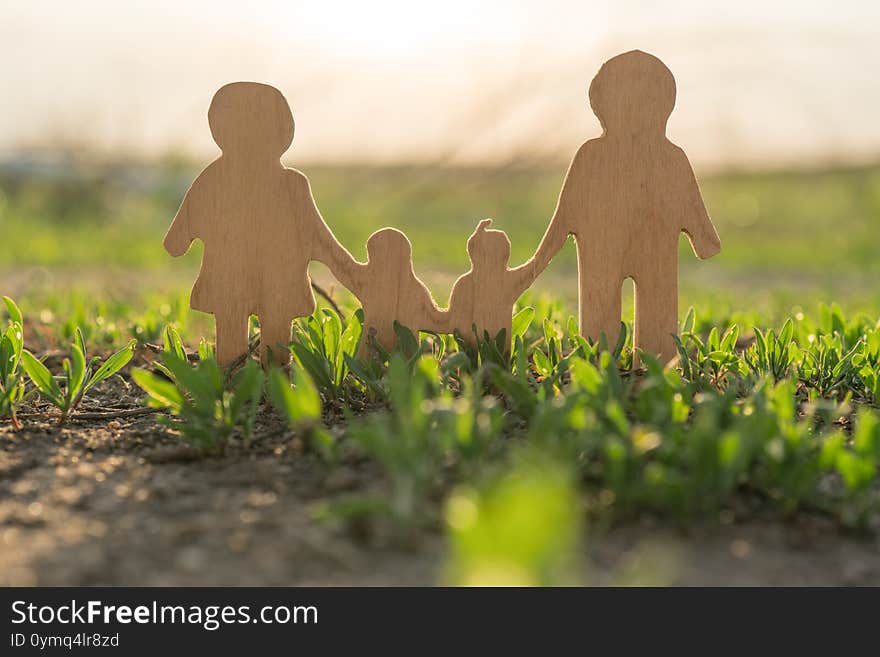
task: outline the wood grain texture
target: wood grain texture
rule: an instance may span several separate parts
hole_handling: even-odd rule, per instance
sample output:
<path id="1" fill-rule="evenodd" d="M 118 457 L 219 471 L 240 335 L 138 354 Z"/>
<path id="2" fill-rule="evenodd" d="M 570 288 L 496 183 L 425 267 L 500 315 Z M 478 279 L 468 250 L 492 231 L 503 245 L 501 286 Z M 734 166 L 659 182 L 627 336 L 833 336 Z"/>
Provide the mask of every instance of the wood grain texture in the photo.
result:
<path id="1" fill-rule="evenodd" d="M 280 158 L 293 142 L 294 123 L 290 107 L 281 93 L 271 86 L 250 82 L 238 82 L 225 85 L 215 94 L 208 113 L 209 128 L 223 154 L 202 171 L 187 192 L 163 243 L 172 256 L 184 255 L 195 238 L 203 241 L 205 247 L 200 272 L 191 293 L 191 308 L 215 314 L 218 363 L 226 365 L 248 349 L 248 315 L 257 314 L 261 324 L 261 358 L 266 365 L 271 351 L 277 363 L 287 363 L 292 319 L 311 314 L 316 307 L 308 272 L 309 261 L 317 259 L 336 271 L 354 260 L 335 238 L 318 211 L 306 176 L 297 170 L 283 167 Z"/>
<path id="2" fill-rule="evenodd" d="M 554 215 L 534 258 L 542 270 L 571 234 L 575 238 L 578 254 L 580 331 L 595 341 L 604 333 L 613 346 L 621 328 L 621 287 L 627 277 L 635 281 L 635 347 L 660 357 L 666 363 L 677 354 L 672 337 L 678 329 L 678 237 L 685 232 L 697 257 L 708 258 L 720 252 L 720 241 L 704 205 L 691 165 L 684 151 L 666 138 L 666 123 L 675 103 L 676 85 L 670 70 L 656 57 L 640 51 L 631 51 L 612 58 L 602 66 L 589 88 L 590 103 L 603 128 L 602 136 L 582 144 L 569 167 Z"/>
<path id="3" fill-rule="evenodd" d="M 458 331 L 472 346 L 477 347 L 477 336 L 483 338 L 486 331 L 492 339 L 496 337 L 501 330 L 505 330 L 508 349 L 510 345 L 513 307 L 518 297 L 531 285 L 538 273 L 538 263 L 534 260 L 514 269 L 508 268 L 511 246 L 508 236 L 503 231 L 490 229 L 492 219 L 482 220 L 467 242 L 467 249 L 471 262 L 471 269 L 456 280 L 451 293 L 445 324 L 440 332 Z"/>
<path id="4" fill-rule="evenodd" d="M 339 262 L 331 269 L 340 282 L 352 292 L 361 303 L 364 313 L 364 326 L 360 346 L 360 355 L 366 358 L 370 353 L 368 336 L 372 335 L 387 352 L 396 346 L 397 340 L 393 326 L 395 321 L 415 332 L 420 330 L 435 331 L 445 323 L 445 316 L 437 306 L 428 288 L 416 275 L 412 263 L 412 246 L 405 233 L 393 228 L 383 228 L 369 236 L 367 243 L 368 262 L 363 263 L 350 259 Z"/>

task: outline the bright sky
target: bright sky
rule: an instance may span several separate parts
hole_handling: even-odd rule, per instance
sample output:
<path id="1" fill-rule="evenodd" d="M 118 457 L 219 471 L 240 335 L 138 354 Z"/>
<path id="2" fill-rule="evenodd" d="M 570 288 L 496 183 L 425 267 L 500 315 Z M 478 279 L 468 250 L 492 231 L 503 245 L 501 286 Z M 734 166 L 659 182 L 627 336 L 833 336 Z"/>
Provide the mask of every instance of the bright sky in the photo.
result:
<path id="1" fill-rule="evenodd" d="M 589 82 L 604 58 L 637 47 L 662 57 L 677 76 L 679 94 L 669 133 L 696 161 L 717 165 L 855 160 L 880 156 L 880 3 L 869 1 L 707 0 L 505 1 L 328 0 L 224 3 L 214 0 L 95 1 L 0 0 L 0 154 L 31 146 L 148 152 L 185 151 L 200 155 L 214 152 L 204 116 L 214 90 L 225 82 L 243 79 L 274 83 L 289 97 L 297 123 L 297 135 L 288 161 L 493 161 L 548 156 L 566 160 L 582 140 L 598 133 L 598 125 L 585 100 Z"/>

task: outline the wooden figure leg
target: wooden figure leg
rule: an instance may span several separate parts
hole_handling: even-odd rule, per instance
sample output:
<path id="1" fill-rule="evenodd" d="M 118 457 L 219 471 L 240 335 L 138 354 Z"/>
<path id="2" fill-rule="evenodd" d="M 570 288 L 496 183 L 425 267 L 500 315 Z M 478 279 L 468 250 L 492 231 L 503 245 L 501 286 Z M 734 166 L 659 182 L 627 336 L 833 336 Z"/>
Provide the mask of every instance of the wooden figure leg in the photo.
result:
<path id="1" fill-rule="evenodd" d="M 265 368 L 270 364 L 270 355 L 275 364 L 282 366 L 286 365 L 290 359 L 289 345 L 291 338 L 292 320 L 288 317 L 280 317 L 274 316 L 269 312 L 260 317 L 261 333 L 261 362 Z"/>
<path id="2" fill-rule="evenodd" d="M 248 350 L 248 314 L 232 313 L 219 313 L 215 315 L 216 333 L 216 358 L 219 365 L 224 366 L 228 365 Z"/>
<path id="3" fill-rule="evenodd" d="M 580 328 L 583 335 L 594 341 L 599 341 L 602 334 L 606 335 L 609 349 L 613 349 L 620 334 L 620 325 L 622 316 L 621 281 L 616 279 L 612 280 L 603 280 L 596 277 L 582 282 L 579 301 L 580 313 Z"/>
<path id="4" fill-rule="evenodd" d="M 678 307 L 677 292 L 674 282 L 671 287 L 666 277 L 657 276 L 642 282 L 637 280 L 635 288 L 635 315 L 634 346 L 646 353 L 657 355 L 664 365 L 676 357 L 677 352 L 672 335 L 678 332 Z M 638 365 L 637 353 L 633 366 Z"/>

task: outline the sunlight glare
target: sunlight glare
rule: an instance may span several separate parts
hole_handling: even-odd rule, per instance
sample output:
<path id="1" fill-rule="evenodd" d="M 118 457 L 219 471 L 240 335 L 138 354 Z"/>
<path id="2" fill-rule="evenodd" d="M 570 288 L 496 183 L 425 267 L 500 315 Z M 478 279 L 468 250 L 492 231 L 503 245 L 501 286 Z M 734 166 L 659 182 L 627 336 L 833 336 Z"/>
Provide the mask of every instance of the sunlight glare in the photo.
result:
<path id="1" fill-rule="evenodd" d="M 298 36 L 314 35 L 324 48 L 341 54 L 362 57 L 395 57 L 462 44 L 496 44 L 516 38 L 518 32 L 512 19 L 515 12 L 503 10 L 495 0 L 478 3 L 451 0 L 441 3 L 414 2 L 410 0 L 380 0 L 370 3 L 347 0 L 329 0 L 290 8 L 291 21 L 287 27 Z"/>

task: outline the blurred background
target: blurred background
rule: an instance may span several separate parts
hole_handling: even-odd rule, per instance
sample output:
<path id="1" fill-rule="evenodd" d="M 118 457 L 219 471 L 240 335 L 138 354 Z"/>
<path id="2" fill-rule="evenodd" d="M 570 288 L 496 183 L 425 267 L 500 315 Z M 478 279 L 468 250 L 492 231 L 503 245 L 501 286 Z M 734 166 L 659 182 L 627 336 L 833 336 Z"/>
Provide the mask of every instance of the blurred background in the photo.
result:
<path id="1" fill-rule="evenodd" d="M 784 314 L 825 301 L 877 311 L 880 286 L 880 130 L 877 119 L 880 102 L 880 5 L 869 1 L 799 2 L 670 0 L 666 2 L 460 1 L 431 3 L 408 0 L 218 3 L 205 0 L 110 3 L 86 0 L 68 4 L 35 0 L 3 4 L 0 40 L 0 291 L 24 300 L 69 289 L 117 295 L 185 293 L 199 264 L 199 247 L 177 261 L 164 254 L 160 241 L 189 182 L 218 152 L 207 129 L 206 112 L 215 89 L 232 80 L 269 82 L 283 91 L 292 105 L 298 133 L 284 161 L 308 174 L 325 219 L 350 250 L 363 259 L 365 238 L 386 224 L 402 228 L 413 242 L 416 268 L 444 305 L 454 278 L 468 268 L 464 242 L 479 219 L 490 216 L 512 237 L 514 262 L 530 257 L 550 218 L 569 160 L 582 141 L 600 134 L 587 100 L 589 82 L 605 58 L 636 47 L 662 58 L 677 76 L 678 96 L 668 135 L 689 153 L 723 242 L 723 254 L 702 264 L 682 244 L 682 305 L 717 304 Z M 575 253 L 570 244 L 536 285 L 576 304 Z M 317 280 L 330 279 L 315 266 Z"/>

